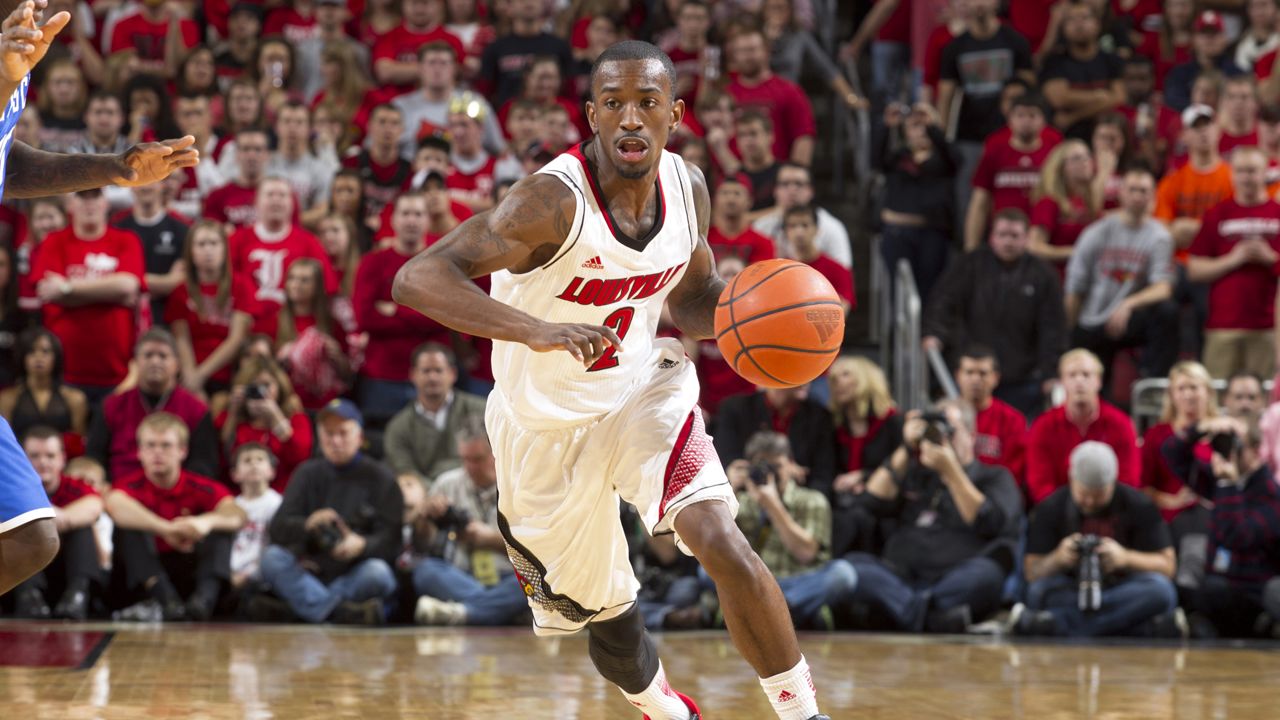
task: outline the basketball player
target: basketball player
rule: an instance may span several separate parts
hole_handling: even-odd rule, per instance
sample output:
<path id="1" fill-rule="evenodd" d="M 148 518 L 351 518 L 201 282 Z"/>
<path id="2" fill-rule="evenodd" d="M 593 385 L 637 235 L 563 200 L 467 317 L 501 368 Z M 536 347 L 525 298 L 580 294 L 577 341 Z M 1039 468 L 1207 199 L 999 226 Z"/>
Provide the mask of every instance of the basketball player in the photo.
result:
<path id="1" fill-rule="evenodd" d="M 717 585 L 725 621 L 738 649 L 755 669 L 779 719 L 823 719 L 779 586 L 735 526 L 736 500 L 701 422 L 695 369 L 676 340 L 654 338 L 664 301 L 684 334 L 699 339 L 714 337 L 713 313 L 724 284 L 716 274 L 706 237 L 710 221 L 709 193 L 700 171 L 662 149 L 686 112 L 675 96 L 676 72 L 670 58 L 649 43 L 630 41 L 612 45 L 594 65 L 586 116 L 595 135 L 515 185 L 497 208 L 472 218 L 402 268 L 394 284 L 394 299 L 464 333 L 492 338 L 496 388 L 488 400 L 486 420 L 497 458 L 500 528 L 534 613 L 535 630 L 540 636 L 588 629 L 590 655 L 598 671 L 651 720 L 699 718 L 693 700 L 672 691 L 634 602 L 637 589 L 619 519 L 619 497 L 637 507 L 651 533 L 674 533 L 681 549 L 697 557 Z M 492 298 L 468 279 L 491 274 Z"/>
<path id="2" fill-rule="evenodd" d="M 0 116 L 0 196 L 12 198 L 34 198 L 101 187 L 106 185 L 139 186 L 162 180 L 176 169 L 193 166 L 199 161 L 193 137 L 138 145 L 120 155 L 67 155 L 44 152 L 13 140 L 14 130 L 25 105 L 31 70 L 44 56 L 58 32 L 71 20 L 68 12 L 59 12 L 43 25 L 39 24 L 48 0 L 0 0 L 0 13 L 6 17 L 0 25 L 0 98 L 7 99 Z M 0 419 L 0 596 L 41 569 L 57 555 L 59 543 L 54 511 L 40 481 L 17 442 L 8 423 Z M 69 281 L 58 279 L 64 292 L 69 290 Z"/>

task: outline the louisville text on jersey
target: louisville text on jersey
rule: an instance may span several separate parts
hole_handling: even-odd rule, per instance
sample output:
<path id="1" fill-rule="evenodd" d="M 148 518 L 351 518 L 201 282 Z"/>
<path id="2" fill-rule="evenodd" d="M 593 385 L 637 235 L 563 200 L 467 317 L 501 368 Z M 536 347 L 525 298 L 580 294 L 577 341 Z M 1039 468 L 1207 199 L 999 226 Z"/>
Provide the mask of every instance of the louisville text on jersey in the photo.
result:
<path id="1" fill-rule="evenodd" d="M 684 262 L 658 273 L 611 279 L 573 277 L 563 291 L 557 295 L 558 299 L 583 305 L 605 306 L 625 300 L 642 300 L 652 296 L 666 287 L 685 265 Z"/>

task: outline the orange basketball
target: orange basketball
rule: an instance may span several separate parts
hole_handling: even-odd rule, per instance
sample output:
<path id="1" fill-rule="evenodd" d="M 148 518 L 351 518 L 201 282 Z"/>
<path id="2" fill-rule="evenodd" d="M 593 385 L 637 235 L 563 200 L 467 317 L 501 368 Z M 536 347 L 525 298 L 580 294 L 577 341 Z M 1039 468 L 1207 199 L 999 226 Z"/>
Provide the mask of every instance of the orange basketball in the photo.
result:
<path id="1" fill-rule="evenodd" d="M 820 273 L 807 265 L 793 260 L 775 259 L 750 265 L 730 282 L 720 296 L 715 315 L 716 342 L 726 361 L 740 376 L 757 385 L 775 388 L 796 386 L 812 381 L 828 368 L 839 352 L 844 337 L 844 311 L 839 298 L 832 286 Z"/>

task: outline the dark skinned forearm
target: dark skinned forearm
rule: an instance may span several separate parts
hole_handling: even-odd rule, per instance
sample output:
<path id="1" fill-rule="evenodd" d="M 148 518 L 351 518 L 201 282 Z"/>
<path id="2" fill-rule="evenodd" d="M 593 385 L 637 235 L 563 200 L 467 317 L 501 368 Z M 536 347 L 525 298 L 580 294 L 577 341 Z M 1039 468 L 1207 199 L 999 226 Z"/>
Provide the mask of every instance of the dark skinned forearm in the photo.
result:
<path id="1" fill-rule="evenodd" d="M 121 161 L 116 155 L 72 154 L 51 153 L 39 150 L 19 141 L 14 141 L 9 155 L 5 180 L 4 195 L 5 199 L 27 199 L 43 197 L 102 187 L 113 184 L 121 173 Z"/>
<path id="2" fill-rule="evenodd" d="M 677 303 L 670 304 L 669 308 L 673 322 L 685 335 L 697 340 L 714 339 L 716 334 L 714 324 L 715 311 L 721 293 L 727 284 L 717 276 L 711 275 L 703 286 L 701 290 Z"/>

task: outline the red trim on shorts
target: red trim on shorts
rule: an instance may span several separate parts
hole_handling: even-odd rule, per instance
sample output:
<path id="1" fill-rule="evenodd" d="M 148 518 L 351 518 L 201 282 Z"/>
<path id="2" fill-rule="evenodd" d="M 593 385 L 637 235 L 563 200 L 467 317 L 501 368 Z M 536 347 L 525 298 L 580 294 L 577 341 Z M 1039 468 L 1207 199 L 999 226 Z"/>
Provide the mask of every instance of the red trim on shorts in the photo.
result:
<path id="1" fill-rule="evenodd" d="M 713 454 L 714 450 L 706 433 L 700 410 L 696 406 L 688 416 L 678 435 L 667 464 L 664 476 L 664 493 L 659 508 L 659 520 L 665 515 L 668 504 L 690 484 Z"/>

